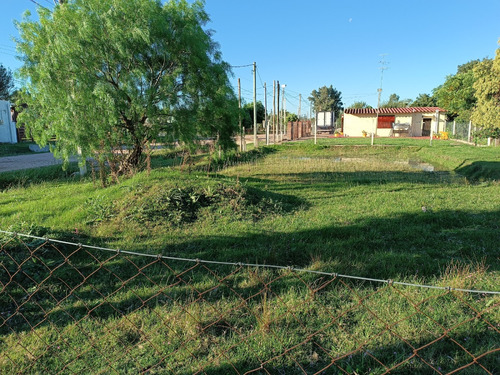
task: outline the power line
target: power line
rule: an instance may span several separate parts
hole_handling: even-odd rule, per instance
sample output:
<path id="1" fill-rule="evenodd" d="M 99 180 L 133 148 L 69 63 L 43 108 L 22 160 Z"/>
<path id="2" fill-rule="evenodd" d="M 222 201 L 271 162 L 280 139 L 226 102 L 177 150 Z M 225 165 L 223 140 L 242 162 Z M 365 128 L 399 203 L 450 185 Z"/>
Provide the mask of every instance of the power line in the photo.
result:
<path id="1" fill-rule="evenodd" d="M 238 68 L 251 67 L 254 65 L 252 64 L 248 64 L 246 65 L 240 65 L 238 66 L 230 65 L 230 68 Z"/>
<path id="2" fill-rule="evenodd" d="M 259 70 L 257 67 L 257 74 L 259 78 L 262 88 L 264 87 L 264 85 L 259 72 Z"/>
<path id="3" fill-rule="evenodd" d="M 0 49 L 12 50 L 10 51 L 15 52 L 16 52 L 16 49 L 15 48 L 4 44 L 0 44 Z"/>
<path id="4" fill-rule="evenodd" d="M 17 57 L 17 55 L 13 54 L 3 51 L 0 50 L 0 54 L 6 55 L 14 57 Z"/>
<path id="5" fill-rule="evenodd" d="M 50 9 L 42 5 L 36 1 L 34 0 L 28 0 L 30 1 L 38 6 L 50 11 Z"/>

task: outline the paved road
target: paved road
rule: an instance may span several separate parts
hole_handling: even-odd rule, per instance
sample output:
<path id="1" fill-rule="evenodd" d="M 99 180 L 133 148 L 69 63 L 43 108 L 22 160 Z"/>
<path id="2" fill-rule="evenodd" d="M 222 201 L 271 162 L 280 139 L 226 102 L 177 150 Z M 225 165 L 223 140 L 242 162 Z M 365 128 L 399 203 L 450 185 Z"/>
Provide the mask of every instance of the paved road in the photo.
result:
<path id="1" fill-rule="evenodd" d="M 62 160 L 55 159 L 51 153 L 35 153 L 37 154 L 20 155 L 16 156 L 0 157 L 0 173 L 2 172 L 19 170 L 33 168 L 45 167 L 46 166 L 62 164 Z"/>

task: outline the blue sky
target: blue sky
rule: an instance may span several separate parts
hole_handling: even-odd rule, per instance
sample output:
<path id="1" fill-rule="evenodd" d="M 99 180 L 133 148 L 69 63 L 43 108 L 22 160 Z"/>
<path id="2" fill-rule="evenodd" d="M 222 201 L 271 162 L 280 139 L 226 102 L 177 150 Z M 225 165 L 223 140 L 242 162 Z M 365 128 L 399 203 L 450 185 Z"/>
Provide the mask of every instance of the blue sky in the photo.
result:
<path id="1" fill-rule="evenodd" d="M 473 59 L 494 58 L 500 36 L 500 0 L 409 1 L 321 0 L 298 1 L 258 0 L 206 0 L 205 8 L 211 19 L 207 27 L 215 32 L 213 37 L 220 45 L 224 60 L 236 67 L 257 62 L 257 99 L 264 102 L 263 82 L 268 86 L 268 105 L 271 105 L 273 79 L 286 85 L 287 110 L 297 112 L 299 94 L 303 94 L 302 113 L 308 109 L 307 98 L 313 89 L 331 85 L 342 92 L 342 97 L 345 107 L 356 101 L 364 101 L 373 106 L 377 105 L 377 90 L 381 82 L 381 66 L 388 68 L 383 71 L 382 100 L 386 100 L 392 92 L 403 98 L 415 99 L 419 93 L 431 93 L 432 89 L 444 82 L 446 76 L 455 73 L 457 66 Z M 28 9 L 35 13 L 36 5 L 29 0 L 1 0 L 0 35 L 0 63 L 14 71 L 21 65 L 15 58 L 15 43 L 11 40 L 18 35 L 12 20 L 20 20 L 24 11 Z M 252 102 L 252 67 L 234 68 L 232 81 L 236 89 L 237 78 L 241 78 L 243 99 Z M 36 0 L 41 4 L 50 7 L 53 0 Z"/>

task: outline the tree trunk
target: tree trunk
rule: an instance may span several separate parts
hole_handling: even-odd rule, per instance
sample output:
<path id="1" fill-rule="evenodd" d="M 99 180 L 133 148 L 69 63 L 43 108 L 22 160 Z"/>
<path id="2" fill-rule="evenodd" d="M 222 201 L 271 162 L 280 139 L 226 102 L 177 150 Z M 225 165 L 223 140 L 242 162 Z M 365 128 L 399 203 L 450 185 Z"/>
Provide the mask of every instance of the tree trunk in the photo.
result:
<path id="1" fill-rule="evenodd" d="M 120 167 L 120 174 L 128 174 L 133 173 L 135 169 L 139 166 L 143 152 L 144 144 L 136 140 L 134 144 L 132 149 L 126 158 L 122 161 L 122 165 Z"/>

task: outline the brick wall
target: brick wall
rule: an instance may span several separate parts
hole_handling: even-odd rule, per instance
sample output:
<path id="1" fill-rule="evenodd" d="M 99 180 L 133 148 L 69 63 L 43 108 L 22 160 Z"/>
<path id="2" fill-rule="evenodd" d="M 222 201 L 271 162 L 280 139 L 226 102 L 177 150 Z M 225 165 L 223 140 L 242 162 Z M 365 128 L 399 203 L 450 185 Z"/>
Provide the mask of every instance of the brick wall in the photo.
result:
<path id="1" fill-rule="evenodd" d="M 287 139 L 292 140 L 299 139 L 305 137 L 311 136 L 312 134 L 312 129 L 311 122 L 309 121 L 302 121 L 298 122 L 288 122 L 287 127 Z"/>

